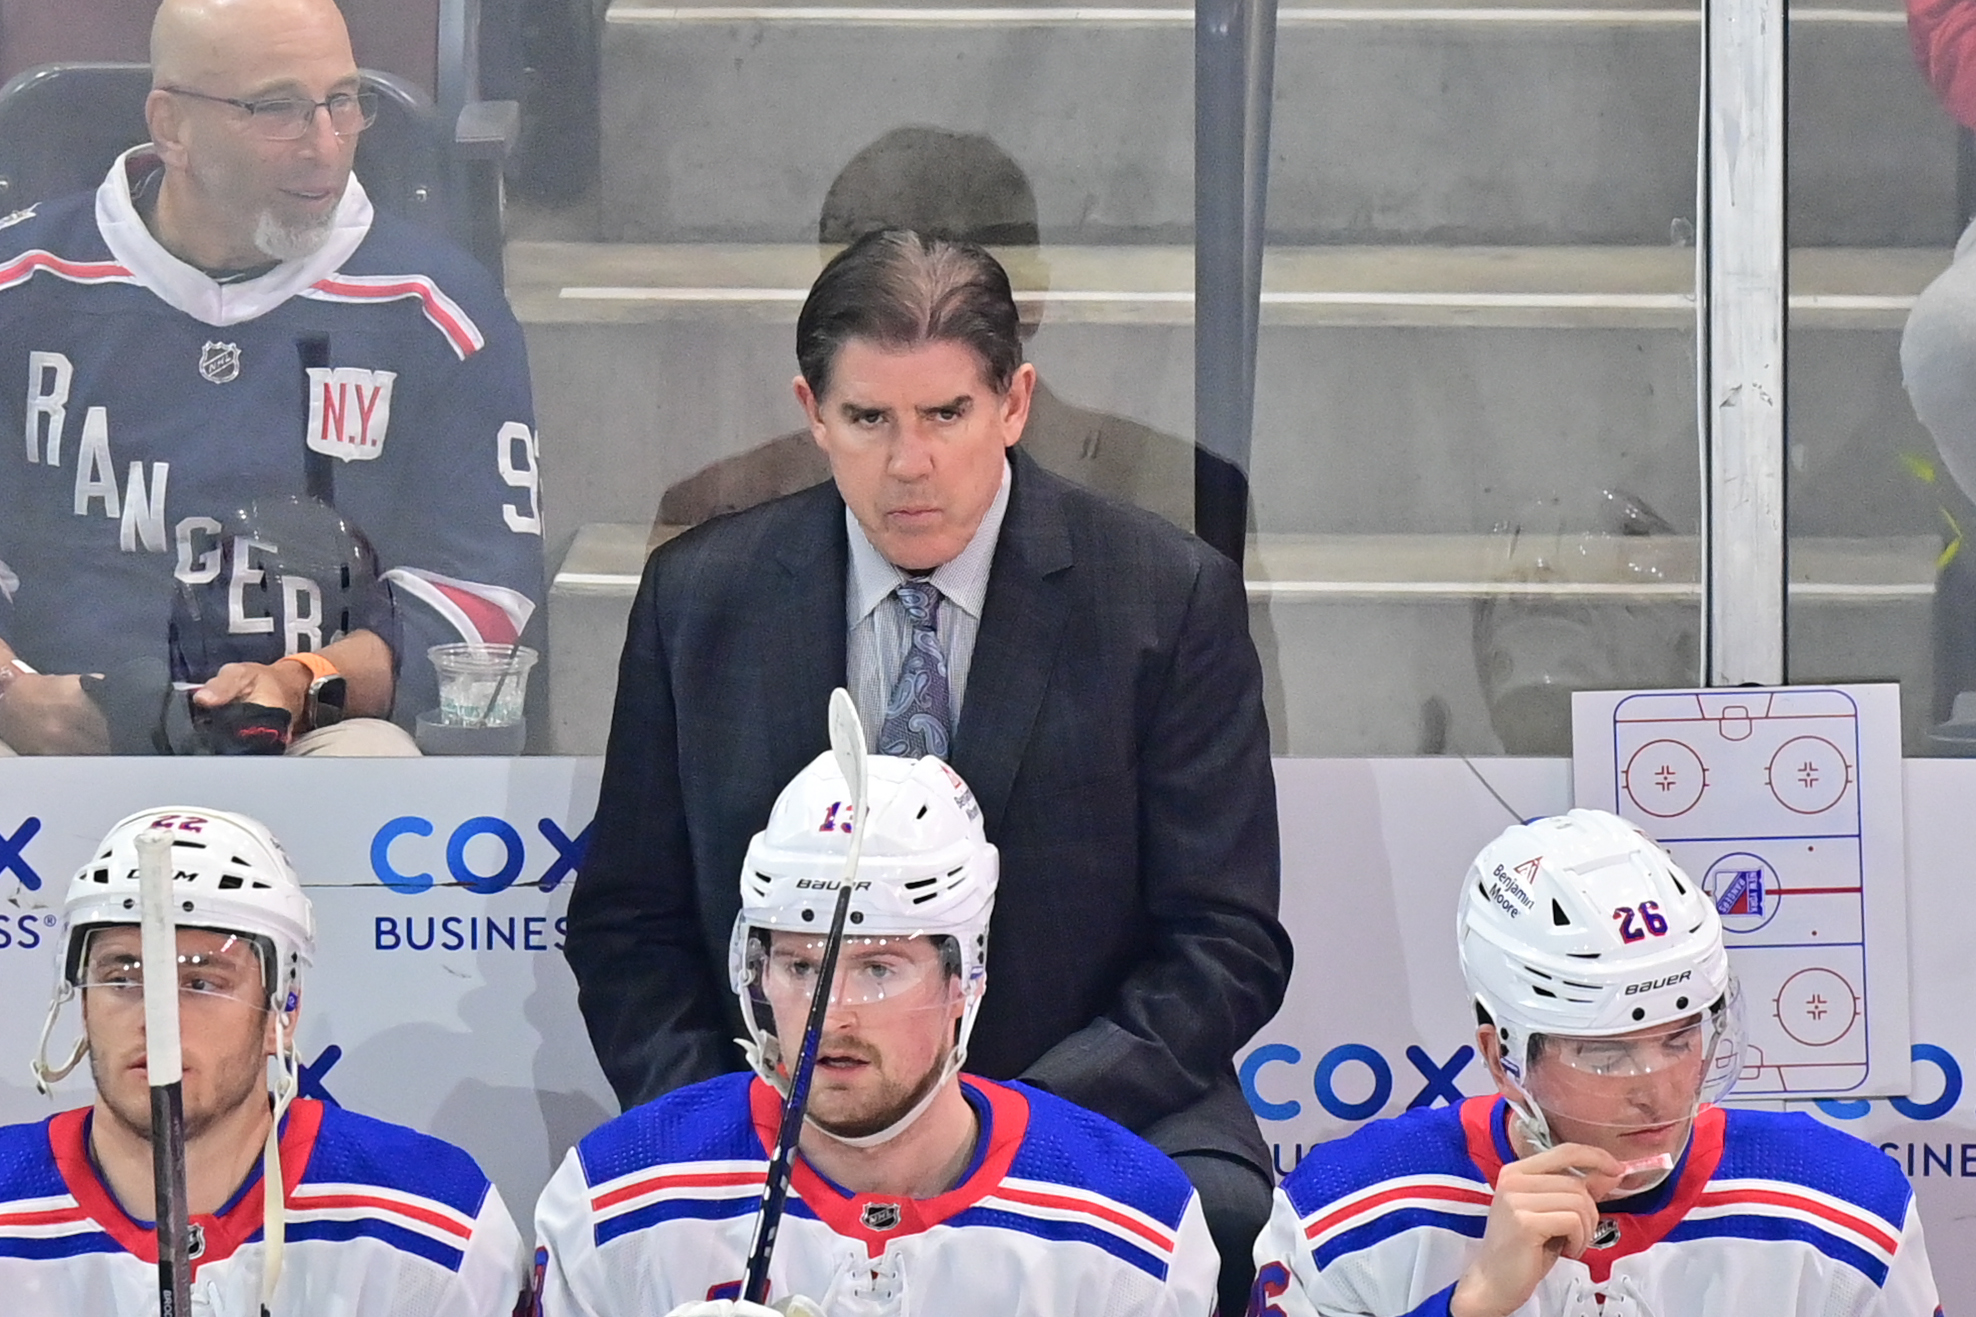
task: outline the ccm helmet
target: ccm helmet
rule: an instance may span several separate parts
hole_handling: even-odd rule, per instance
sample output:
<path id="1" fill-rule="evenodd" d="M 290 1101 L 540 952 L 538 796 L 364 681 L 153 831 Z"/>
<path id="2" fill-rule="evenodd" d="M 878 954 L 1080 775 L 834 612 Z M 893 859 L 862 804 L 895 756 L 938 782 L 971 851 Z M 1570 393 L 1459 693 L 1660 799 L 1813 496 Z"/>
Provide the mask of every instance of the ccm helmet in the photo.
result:
<path id="1" fill-rule="evenodd" d="M 87 1037 L 80 1038 L 64 1064 L 51 1068 L 46 1061 L 47 1043 L 61 1008 L 82 985 L 88 939 L 98 928 L 139 923 L 137 837 L 153 830 L 169 834 L 178 926 L 238 934 L 255 946 L 261 963 L 264 1000 L 275 1025 L 277 1074 L 273 1095 L 273 1116 L 263 1153 L 263 1183 L 283 1185 L 279 1153 L 281 1120 L 299 1085 L 299 1062 L 290 1015 L 299 1004 L 303 968 L 312 962 L 315 945 L 314 913 L 294 868 L 269 828 L 244 815 L 194 806 L 167 806 L 135 813 L 118 822 L 70 882 L 56 942 L 61 954 L 57 984 L 32 1068 L 37 1088 L 44 1094 L 77 1066 L 87 1049 Z M 285 1195 L 264 1194 L 262 1306 L 270 1306 L 280 1277 L 285 1237 Z"/>
<path id="2" fill-rule="evenodd" d="M 1664 1026 L 1692 1041 L 1701 1061 L 1695 1105 L 1723 1097 L 1739 1074 L 1741 1041 L 1739 1001 L 1714 903 L 1659 847 L 1631 824 L 1610 813 L 1584 809 L 1511 827 L 1479 853 L 1462 884 L 1457 930 L 1462 970 L 1469 992 L 1502 1039 L 1504 1071 L 1517 1092 L 1510 1097 L 1526 1134 L 1539 1149 L 1552 1143 L 1541 1094 L 1532 1092 L 1533 1066 L 1546 1039 L 1611 1039 Z M 1650 1066 L 1654 1062 L 1619 1056 L 1623 1046 L 1608 1045 L 1602 1065 Z"/>
<path id="3" fill-rule="evenodd" d="M 843 1140 L 863 1147 L 890 1139 L 916 1119 L 947 1079 L 960 1069 L 985 987 L 986 946 L 998 875 L 998 852 L 984 837 L 979 806 L 967 784 L 937 756 L 914 759 L 874 755 L 867 758 L 868 796 L 864 819 L 853 818 L 852 794 L 831 754 L 824 753 L 804 768 L 779 795 L 766 828 L 752 839 L 740 875 L 741 906 L 730 941 L 730 976 L 751 1039 L 741 1043 L 755 1071 L 781 1091 L 787 1088 L 773 1017 L 761 985 L 769 932 L 827 933 L 855 827 L 866 832 L 845 929 L 848 938 L 931 937 L 941 946 L 944 966 L 957 978 L 965 1003 L 956 1038 L 943 1074 L 920 1105 L 879 1135 Z"/>

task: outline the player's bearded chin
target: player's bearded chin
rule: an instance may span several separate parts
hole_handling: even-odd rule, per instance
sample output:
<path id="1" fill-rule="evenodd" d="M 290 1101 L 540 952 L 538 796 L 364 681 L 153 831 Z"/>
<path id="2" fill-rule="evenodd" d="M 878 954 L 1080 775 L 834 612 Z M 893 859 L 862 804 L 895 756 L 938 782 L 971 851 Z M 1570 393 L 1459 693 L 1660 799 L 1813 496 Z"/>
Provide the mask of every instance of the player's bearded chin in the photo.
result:
<path id="1" fill-rule="evenodd" d="M 895 1088 L 889 1088 L 879 1096 L 883 1106 L 858 1118 L 841 1120 L 823 1118 L 812 1112 L 807 1115 L 809 1122 L 826 1133 L 842 1138 L 863 1138 L 884 1131 L 910 1111 L 941 1081 L 945 1071 L 947 1058 L 944 1051 L 909 1090 L 901 1092 Z M 862 1042 L 847 1039 L 825 1044 L 823 1050 L 855 1055 L 876 1065 L 879 1060 L 877 1052 Z"/>
<path id="2" fill-rule="evenodd" d="M 336 213 L 333 209 L 319 217 L 311 218 L 298 224 L 283 221 L 271 211 L 263 211 L 257 220 L 253 237 L 255 248 L 274 260 L 287 261 L 302 259 L 315 253 L 325 242 L 333 225 Z"/>

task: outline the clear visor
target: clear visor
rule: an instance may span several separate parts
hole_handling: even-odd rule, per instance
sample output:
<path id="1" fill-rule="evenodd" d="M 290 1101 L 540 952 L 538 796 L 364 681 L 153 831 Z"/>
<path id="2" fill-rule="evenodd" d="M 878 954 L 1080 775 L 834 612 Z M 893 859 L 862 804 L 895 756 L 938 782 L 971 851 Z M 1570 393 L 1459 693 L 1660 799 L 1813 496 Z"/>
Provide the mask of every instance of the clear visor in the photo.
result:
<path id="1" fill-rule="evenodd" d="M 182 1013 L 232 1009 L 259 1011 L 266 1007 L 261 950 L 256 940 L 238 935 L 187 929 L 178 933 L 179 953 L 170 973 L 177 979 Z M 135 928 L 117 928 L 94 931 L 85 948 L 77 984 L 91 1010 L 142 1010 L 146 970 Z"/>
<path id="2" fill-rule="evenodd" d="M 1704 1104 L 1725 1096 L 1740 1071 L 1742 1034 L 1739 994 L 1733 985 L 1722 1001 L 1708 1012 L 1610 1037 L 1539 1036 L 1533 1040 L 1522 1087 L 1547 1119 L 1552 1142 L 1591 1142 L 1615 1149 L 1629 1168 L 1616 1193 L 1638 1193 L 1662 1180 L 1685 1145 L 1687 1127 Z"/>
<path id="3" fill-rule="evenodd" d="M 931 990 L 947 975 L 943 948 L 926 936 L 845 937 L 835 967 L 829 999 L 832 1007 L 899 1007 L 944 1005 L 944 994 Z M 747 941 L 746 976 L 752 995 L 760 995 L 773 1010 L 809 1010 L 822 973 L 826 938 L 795 934 L 754 932 Z"/>

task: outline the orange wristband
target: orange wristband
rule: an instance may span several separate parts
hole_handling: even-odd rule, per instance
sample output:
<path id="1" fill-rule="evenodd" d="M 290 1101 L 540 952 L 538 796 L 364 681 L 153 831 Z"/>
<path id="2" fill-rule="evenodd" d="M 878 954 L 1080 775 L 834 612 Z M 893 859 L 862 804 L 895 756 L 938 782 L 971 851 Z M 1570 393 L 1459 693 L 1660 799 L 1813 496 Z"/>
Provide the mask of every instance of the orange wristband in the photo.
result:
<path id="1" fill-rule="evenodd" d="M 338 675 L 338 670 L 334 663 L 315 652 L 304 651 L 285 656 L 281 661 L 294 662 L 303 667 L 311 673 L 312 681 Z"/>

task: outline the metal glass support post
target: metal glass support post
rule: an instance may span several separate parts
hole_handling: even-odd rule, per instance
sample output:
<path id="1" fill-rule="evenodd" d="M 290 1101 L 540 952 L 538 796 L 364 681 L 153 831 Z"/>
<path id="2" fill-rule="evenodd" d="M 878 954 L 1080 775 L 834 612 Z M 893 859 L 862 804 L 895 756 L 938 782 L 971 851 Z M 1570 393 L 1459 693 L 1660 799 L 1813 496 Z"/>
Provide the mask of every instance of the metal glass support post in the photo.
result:
<path id="1" fill-rule="evenodd" d="M 1277 8 L 1276 0 L 1198 0 L 1195 17 L 1195 294 L 1195 524 L 1198 535 L 1241 564 L 1249 518 L 1248 498 Z"/>
<path id="2" fill-rule="evenodd" d="M 1704 0 L 1703 279 L 1699 351 L 1704 524 L 1703 681 L 1709 685 L 1778 684 L 1785 679 L 1786 597 L 1785 474 L 1785 24 L 1785 0 Z"/>

